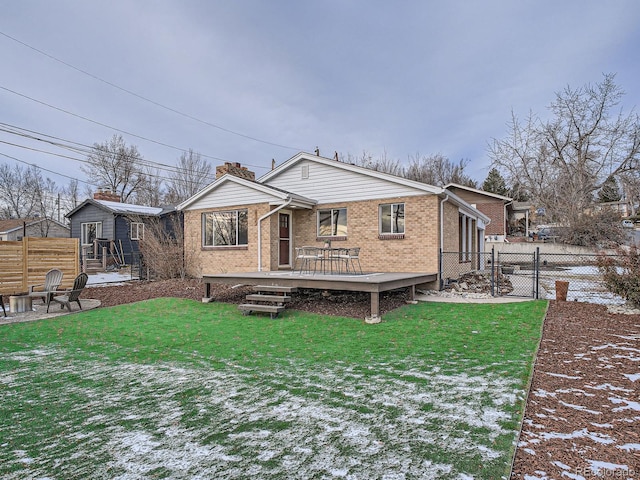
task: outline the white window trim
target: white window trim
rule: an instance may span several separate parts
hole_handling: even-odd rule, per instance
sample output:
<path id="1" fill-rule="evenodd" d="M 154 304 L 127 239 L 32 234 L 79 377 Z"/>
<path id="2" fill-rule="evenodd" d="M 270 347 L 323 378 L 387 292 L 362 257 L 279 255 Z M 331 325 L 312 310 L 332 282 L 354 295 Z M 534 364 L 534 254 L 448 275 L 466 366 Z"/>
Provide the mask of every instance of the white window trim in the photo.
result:
<path id="1" fill-rule="evenodd" d="M 130 239 L 133 240 L 143 240 L 144 236 L 144 223 L 140 222 L 131 222 L 130 227 Z M 135 236 L 134 233 L 134 226 L 135 228 Z"/>
<path id="2" fill-rule="evenodd" d="M 239 212 L 247 212 L 247 230 L 248 228 L 248 209 L 234 209 L 236 210 L 215 211 L 202 213 L 202 246 L 207 248 L 216 247 L 220 248 L 231 247 L 244 247 L 248 246 L 248 231 L 247 234 L 247 243 L 238 243 L 231 245 L 224 244 L 220 245 L 215 244 L 215 240 L 214 225 L 212 225 L 212 231 L 211 244 L 206 244 L 206 223 L 209 219 L 213 224 L 215 221 L 215 214 L 232 213 L 235 215 L 236 223 L 236 229 L 235 236 L 237 242 L 240 236 L 239 231 L 240 224 L 239 219 Z"/>
<path id="3" fill-rule="evenodd" d="M 102 222 L 97 221 L 95 222 L 85 222 L 81 223 L 81 239 L 82 245 L 92 245 L 92 243 L 85 243 L 86 235 L 86 226 L 89 225 L 95 225 L 96 227 L 96 238 L 101 238 L 102 236 Z"/>
<path id="4" fill-rule="evenodd" d="M 348 234 L 348 224 L 347 222 L 347 231 L 345 235 L 342 235 L 338 233 L 334 234 L 332 233 L 329 235 L 321 235 L 320 230 L 320 213 L 323 212 L 327 212 L 327 211 L 331 212 L 330 216 L 331 220 L 331 231 L 334 232 L 333 216 L 333 212 L 337 210 L 345 210 L 346 217 L 348 222 L 348 210 L 347 207 L 339 207 L 335 208 L 326 208 L 318 209 L 316 217 L 317 237 L 319 238 L 346 237 Z"/>
<path id="5" fill-rule="evenodd" d="M 379 235 L 383 236 L 386 235 L 405 235 L 406 227 L 406 206 L 405 202 L 396 202 L 394 203 L 390 203 L 380 204 L 378 212 L 379 214 Z M 393 217 L 393 212 L 394 206 L 399 206 L 397 205 L 402 205 L 405 213 L 405 218 L 404 229 L 405 231 L 397 232 L 393 231 L 393 227 L 394 223 L 392 220 L 391 224 L 392 228 L 391 227 L 392 232 L 382 232 L 382 208 L 386 206 L 391 206 L 391 213 Z"/>

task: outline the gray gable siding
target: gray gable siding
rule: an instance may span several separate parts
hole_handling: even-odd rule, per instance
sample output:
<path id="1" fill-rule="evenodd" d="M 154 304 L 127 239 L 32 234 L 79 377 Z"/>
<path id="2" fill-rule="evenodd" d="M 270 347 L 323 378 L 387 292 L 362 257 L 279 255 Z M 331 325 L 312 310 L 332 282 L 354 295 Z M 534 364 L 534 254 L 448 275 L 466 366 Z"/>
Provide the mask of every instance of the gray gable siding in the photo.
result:
<path id="1" fill-rule="evenodd" d="M 115 223 L 114 215 L 110 212 L 106 211 L 91 204 L 87 204 L 82 208 L 77 211 L 69 218 L 71 225 L 71 237 L 81 239 L 81 224 L 91 222 L 102 222 L 102 238 L 113 239 L 114 237 Z"/>

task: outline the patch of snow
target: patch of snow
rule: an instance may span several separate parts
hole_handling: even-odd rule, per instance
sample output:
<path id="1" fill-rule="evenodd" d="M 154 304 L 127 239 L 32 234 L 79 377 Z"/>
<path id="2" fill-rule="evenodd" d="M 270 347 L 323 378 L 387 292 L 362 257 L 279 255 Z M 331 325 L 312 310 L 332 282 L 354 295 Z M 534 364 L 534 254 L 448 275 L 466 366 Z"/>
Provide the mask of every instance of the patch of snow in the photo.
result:
<path id="1" fill-rule="evenodd" d="M 627 377 L 630 381 L 634 382 L 638 380 L 640 380 L 640 373 L 636 374 L 623 374 L 623 376 Z"/>
<path id="2" fill-rule="evenodd" d="M 103 284 L 107 284 L 111 286 L 118 284 L 123 284 L 137 278 L 131 276 L 131 271 L 115 271 L 113 272 L 104 272 L 92 274 L 88 275 L 87 285 L 94 286 L 98 286 Z"/>
<path id="3" fill-rule="evenodd" d="M 549 480 L 549 478 L 546 473 L 547 472 L 541 471 L 535 471 L 536 476 L 533 475 L 524 475 L 524 480 Z M 541 476 L 537 476 L 538 475 L 543 475 Z"/>
<path id="4" fill-rule="evenodd" d="M 598 428 L 613 428 L 614 426 L 612 424 L 608 423 L 603 424 L 593 423 L 593 422 L 590 424 Z"/>
<path id="5" fill-rule="evenodd" d="M 590 463 L 590 467 L 593 473 L 597 475 L 600 475 L 602 469 L 610 473 L 616 471 L 628 471 L 629 469 L 628 465 L 616 464 L 602 461 L 590 460 L 586 460 Z"/>
<path id="6" fill-rule="evenodd" d="M 596 415 L 599 415 L 603 413 L 601 412 L 587 409 L 586 407 L 579 405 L 571 404 L 563 401 L 559 401 L 558 403 L 569 408 L 573 408 L 573 409 Z"/>
<path id="7" fill-rule="evenodd" d="M 568 379 L 577 380 L 581 379 L 583 377 L 576 376 L 572 376 L 561 374 L 550 372 L 543 372 L 546 373 L 548 375 L 555 377 Z"/>
<path id="8" fill-rule="evenodd" d="M 587 385 L 584 387 L 589 389 L 598 390 L 620 391 L 622 392 L 631 393 L 633 390 L 622 388 L 624 387 L 617 387 L 608 383 L 604 384 L 598 385 L 597 386 Z"/>
<path id="9" fill-rule="evenodd" d="M 615 442 L 610 436 L 598 433 L 590 432 L 586 428 L 569 433 L 547 432 L 543 432 L 537 435 L 546 440 L 549 439 L 558 439 L 565 440 L 577 438 L 587 438 L 597 443 L 606 444 L 610 444 Z"/>
<path id="10" fill-rule="evenodd" d="M 629 452 L 633 450 L 638 451 L 640 451 L 640 443 L 629 443 L 622 445 L 616 447 L 623 450 L 629 451 Z"/>
<path id="11" fill-rule="evenodd" d="M 608 398 L 612 403 L 617 404 L 627 404 L 622 407 L 614 408 L 613 411 L 616 412 L 630 409 L 636 411 L 640 411 L 640 402 L 631 401 L 624 399 L 613 397 Z"/>
<path id="12" fill-rule="evenodd" d="M 571 467 L 559 461 L 553 461 L 552 464 L 564 470 L 570 470 L 571 468 Z"/>

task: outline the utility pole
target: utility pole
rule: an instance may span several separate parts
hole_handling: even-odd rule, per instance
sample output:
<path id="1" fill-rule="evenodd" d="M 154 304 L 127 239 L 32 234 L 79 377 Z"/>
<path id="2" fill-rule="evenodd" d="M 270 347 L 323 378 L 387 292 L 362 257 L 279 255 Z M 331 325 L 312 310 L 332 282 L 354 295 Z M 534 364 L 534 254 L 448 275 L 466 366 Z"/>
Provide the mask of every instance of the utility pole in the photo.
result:
<path id="1" fill-rule="evenodd" d="M 57 219 L 59 223 L 60 221 L 60 193 L 58 193 L 57 196 L 56 204 L 57 208 Z"/>

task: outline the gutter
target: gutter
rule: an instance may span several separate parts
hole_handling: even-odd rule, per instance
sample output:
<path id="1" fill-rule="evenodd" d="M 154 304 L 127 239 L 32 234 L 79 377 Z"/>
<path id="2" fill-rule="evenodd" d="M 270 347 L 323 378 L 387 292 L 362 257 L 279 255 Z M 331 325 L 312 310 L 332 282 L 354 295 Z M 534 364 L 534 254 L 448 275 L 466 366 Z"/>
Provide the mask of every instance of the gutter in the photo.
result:
<path id="1" fill-rule="evenodd" d="M 269 211 L 269 212 L 262 216 L 258 220 L 258 272 L 262 271 L 261 261 L 262 259 L 262 235 L 261 231 L 262 231 L 261 227 L 262 221 L 284 208 L 288 206 L 293 202 L 293 198 L 289 197 L 285 203 L 274 209 Z"/>

